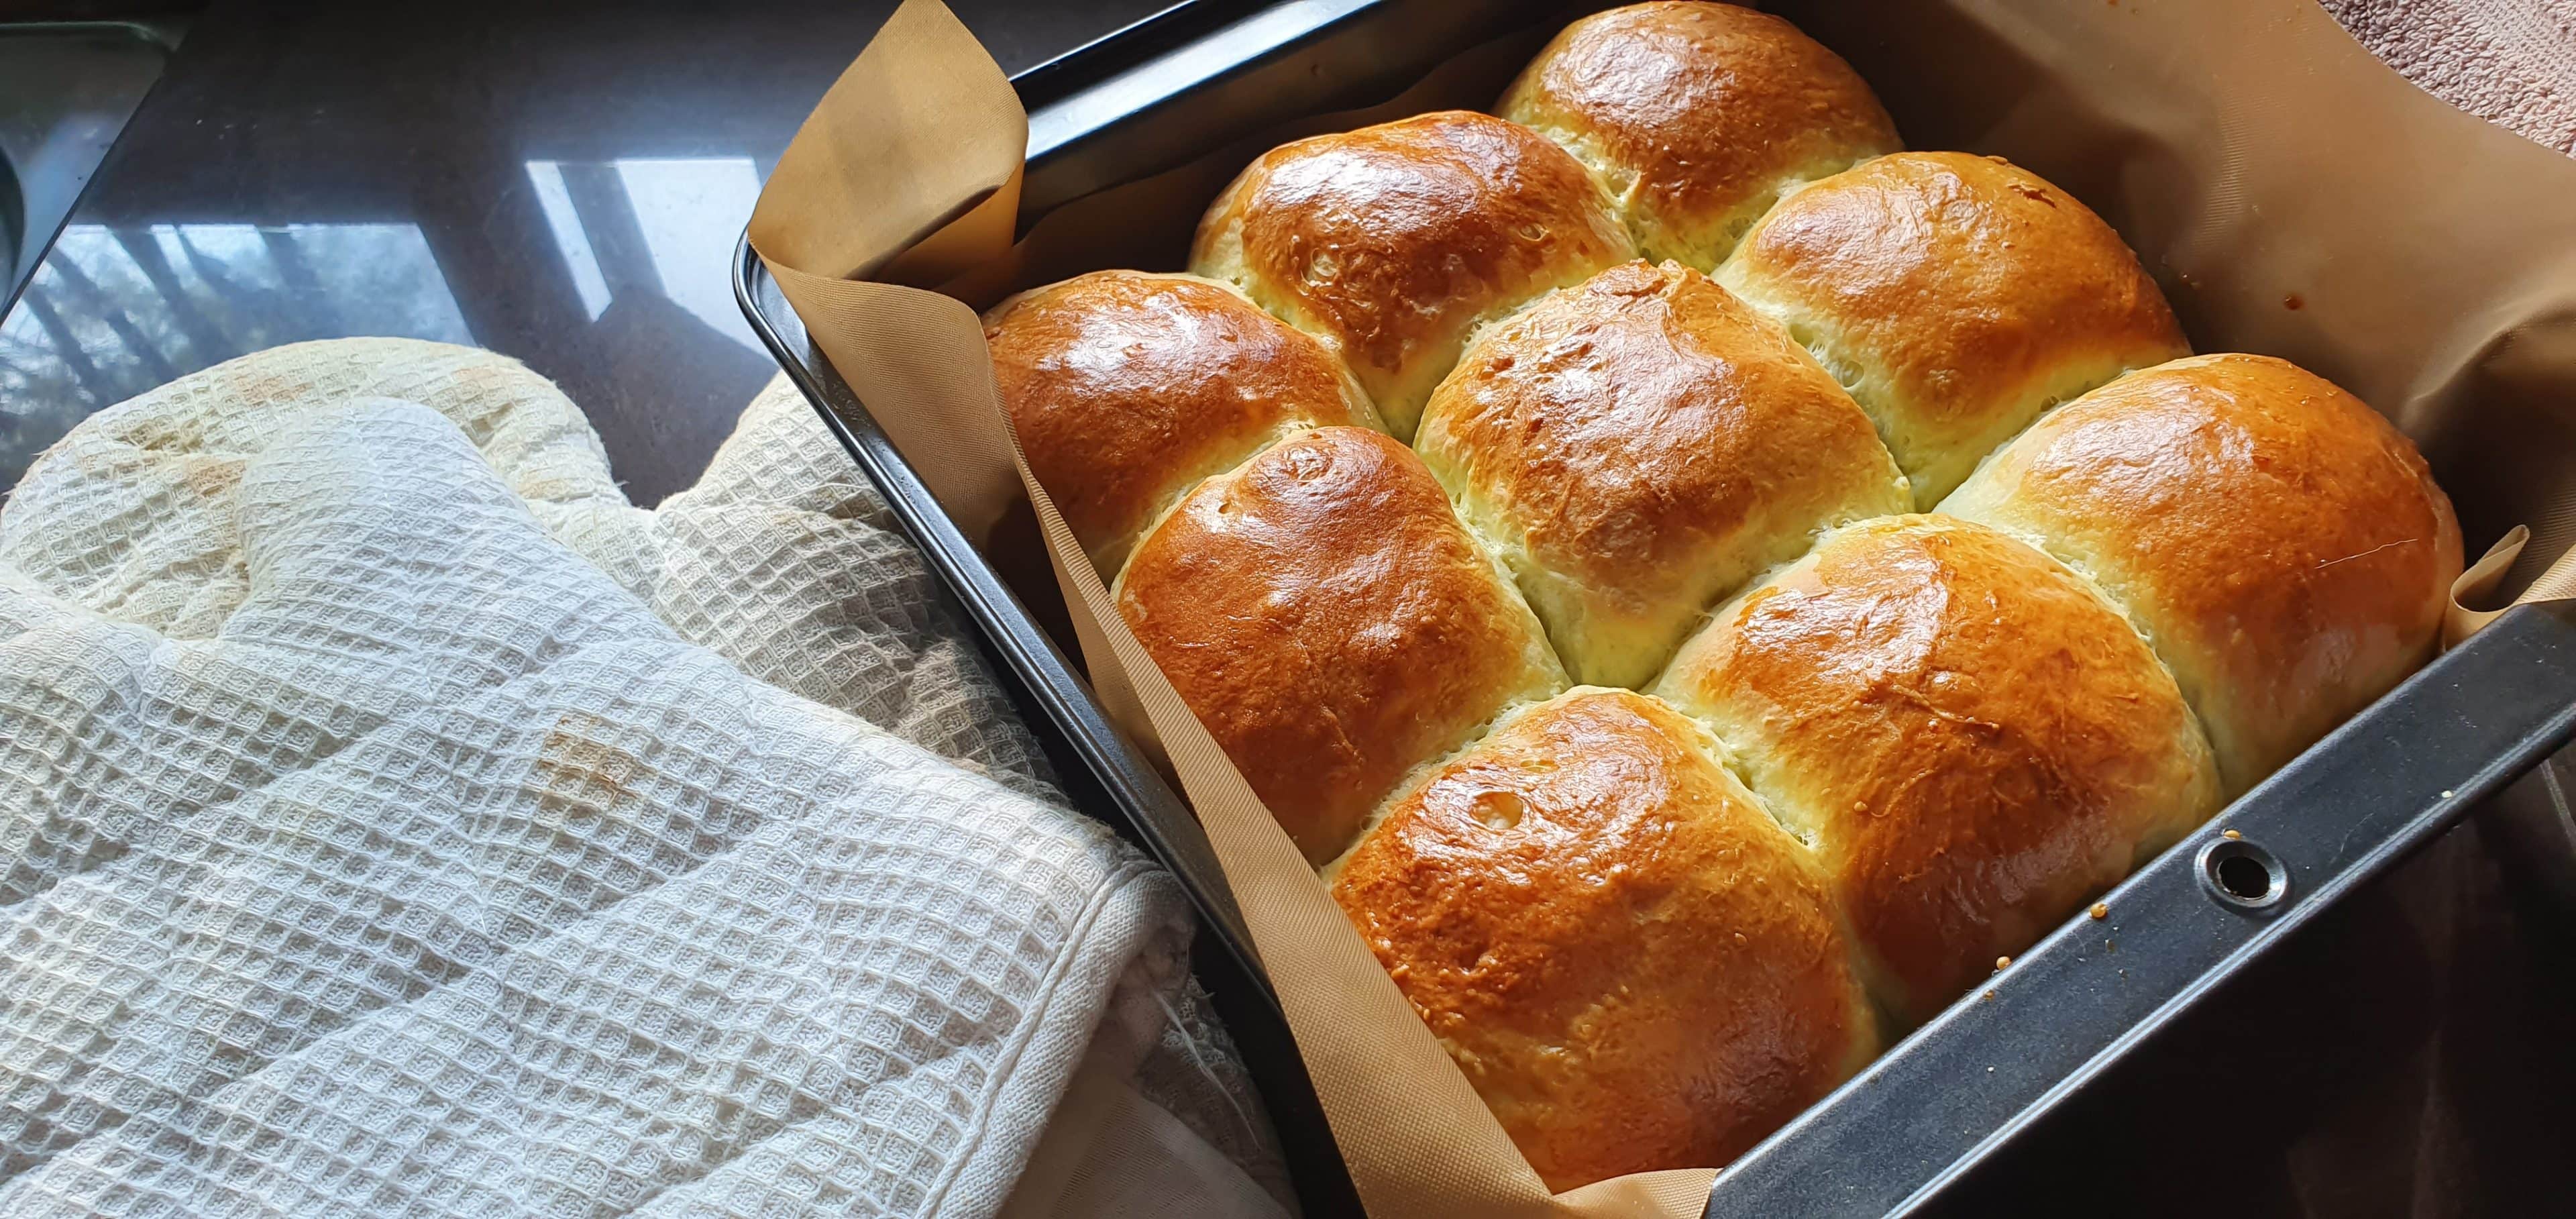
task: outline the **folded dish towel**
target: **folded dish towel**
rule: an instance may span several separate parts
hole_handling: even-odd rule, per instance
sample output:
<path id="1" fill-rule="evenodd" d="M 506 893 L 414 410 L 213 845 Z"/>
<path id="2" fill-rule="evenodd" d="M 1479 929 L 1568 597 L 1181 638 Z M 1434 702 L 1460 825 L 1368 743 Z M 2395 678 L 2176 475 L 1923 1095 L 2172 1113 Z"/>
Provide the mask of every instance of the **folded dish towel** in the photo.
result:
<path id="1" fill-rule="evenodd" d="M 625 503 L 579 410 L 515 361 L 434 343 L 360 339 L 280 348 L 201 372 L 91 418 L 35 464 L 0 514 L 0 1214 L 760 1214 L 1043 1215 L 1113 1208 L 1140 1182 L 1187 1213 L 1279 1214 L 1280 1173 L 1259 1108 L 1186 972 L 1189 915 L 1172 879 L 1056 796 L 1039 755 L 911 551 L 792 389 L 764 392 L 698 487 L 651 513 Z M 1061 1102 L 1090 1114 L 1078 1139 L 1041 1155 L 1042 1130 Z M 1014 1197 L 1032 1157 L 1056 1166 Z"/>
<path id="2" fill-rule="evenodd" d="M 2322 0 L 2323 6 L 2364 45 L 2414 83 L 2455 106 L 2565 153 L 2576 154 L 2576 5 L 2566 0 Z"/>

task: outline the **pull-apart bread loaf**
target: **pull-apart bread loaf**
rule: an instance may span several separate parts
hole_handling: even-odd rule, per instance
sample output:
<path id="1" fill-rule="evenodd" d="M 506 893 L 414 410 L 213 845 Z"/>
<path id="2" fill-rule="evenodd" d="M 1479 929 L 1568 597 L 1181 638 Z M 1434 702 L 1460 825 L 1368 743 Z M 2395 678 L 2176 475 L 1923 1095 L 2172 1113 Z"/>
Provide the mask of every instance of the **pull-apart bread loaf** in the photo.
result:
<path id="1" fill-rule="evenodd" d="M 2278 359 L 2190 354 L 2164 298 L 2117 233 L 2081 203 L 2025 169 L 1961 152 L 1900 152 L 1886 114 L 1845 63 L 1777 19 L 1718 4 L 1667 1 L 1609 11 L 1569 26 L 1486 115 L 1447 111 L 1283 145 L 1247 167 L 1205 216 L 1186 276 L 1105 271 L 1027 293 L 987 318 L 1000 392 L 1035 474 L 1059 501 L 1135 635 L 1328 883 L 1344 912 L 1545 1180 L 1561 1188 L 1640 1170 L 1721 1165 L 1853 1074 L 1890 1033 L 1925 1019 L 2427 660 L 2462 553 L 2452 509 L 2408 440 L 2348 393 Z"/>

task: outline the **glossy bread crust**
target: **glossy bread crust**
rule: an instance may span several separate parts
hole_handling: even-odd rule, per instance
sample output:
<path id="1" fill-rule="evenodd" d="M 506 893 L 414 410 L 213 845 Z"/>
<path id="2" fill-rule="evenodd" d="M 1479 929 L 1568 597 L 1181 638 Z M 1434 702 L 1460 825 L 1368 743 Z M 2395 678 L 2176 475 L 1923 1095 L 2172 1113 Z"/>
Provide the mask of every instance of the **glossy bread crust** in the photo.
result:
<path id="1" fill-rule="evenodd" d="M 2116 232 L 2071 195 L 2000 159 L 1947 152 L 1910 152 L 1881 157 L 1788 196 L 1749 233 L 1717 275 L 1720 282 L 1784 323 L 1852 390 L 1913 482 L 1918 507 L 1937 503 L 1985 456 L 2047 408 L 2132 370 L 2188 354 L 2188 348 L 2160 291 Z"/>
<path id="2" fill-rule="evenodd" d="M 1231 473 L 1204 481 L 1140 542 L 1114 589 L 1120 611 L 1148 652 L 1311 861 L 1321 862 L 1342 853 L 1367 817 L 1411 769 L 1457 749 L 1513 701 L 1546 697 L 1562 687 L 1561 673 L 1535 619 L 1490 559 L 1459 526 L 1440 488 L 1410 450 L 1371 430 L 1328 427 L 1291 436 Z"/>
<path id="3" fill-rule="evenodd" d="M 1138 534 L 1199 479 L 1228 470 L 1286 432 L 1319 425 L 1377 426 L 1374 411 L 1334 354 L 1317 340 L 1274 319 L 1229 286 L 1193 277 L 1111 270 L 1087 274 L 1018 295 L 986 314 L 985 334 L 999 393 L 1032 470 L 1106 579 L 1113 576 Z"/>
<path id="4" fill-rule="evenodd" d="M 2122 616 L 2064 566 L 1999 531 L 1937 515 L 1868 521 L 1831 534 L 1815 552 L 1730 605 L 1681 651 L 1656 691 L 1715 728 L 1773 812 L 1815 842 L 1862 947 L 1875 996 L 1904 1022 L 1923 1020 L 1986 974 L 1995 958 L 2018 951 L 2218 808 L 2220 787 L 2207 744 L 2169 675 Z"/>
<path id="5" fill-rule="evenodd" d="M 1500 551 L 1577 681 L 1632 687 L 1650 681 L 1700 614 L 1762 570 L 1798 557 L 1828 525 L 1907 510 L 1906 486 L 1868 420 L 1840 387 L 1777 327 L 1694 270 L 1632 262 L 1559 292 L 1482 334 L 1428 406 L 1416 447 L 1470 520 Z"/>
<path id="6" fill-rule="evenodd" d="M 2192 358 L 2166 300 L 2116 231 L 2071 195 L 1998 157 L 1900 150 L 1887 114 L 1847 64 L 1779 19 L 1724 4 L 1653 0 L 1576 20 L 1521 73 L 1490 116 L 1448 111 L 1283 144 L 1247 166 L 1202 218 L 1185 277 L 1105 272 L 1032 293 L 991 319 L 999 381 L 1039 477 L 1057 491 L 1137 638 L 1305 855 L 1392 979 L 1545 1181 L 1558 1191 L 1639 1171 L 1725 1165 L 1862 1067 L 1882 1033 L 1925 1021 L 2095 898 L 2431 656 L 2462 553 L 2452 508 L 2405 437 L 2338 388 L 2276 359 Z"/>
<path id="7" fill-rule="evenodd" d="M 1516 715 L 1404 797 L 1341 866 L 1333 891 L 1355 926 L 1551 1188 L 1560 1190 L 1625 1173 L 1724 1164 L 1849 1076 L 1877 1045 L 1817 864 L 1715 761 L 1706 731 L 1655 700 L 1625 691 L 1580 689 Z"/>
<path id="8" fill-rule="evenodd" d="M 2411 442 L 2367 405 L 2325 380 L 2277 358 L 2213 354 L 2130 374 L 2057 410 L 2007 447 L 1944 504 L 1944 510 L 2020 533 L 2096 579 L 2129 613 L 2174 670 L 2206 725 L 2231 795 L 2253 785 L 2427 661 L 2437 647 L 2450 585 L 2462 571 L 2462 542 L 2451 504 Z"/>
<path id="9" fill-rule="evenodd" d="M 1776 16 L 1705 0 L 1665 0 L 1614 9 L 1579 19 L 1561 32 L 1508 89 L 1495 112 L 1562 143 L 1603 179 L 1647 258 L 1679 260 L 1705 271 L 1716 264 L 1783 190 L 1901 148 L 1894 125 L 1872 91 L 1842 59 Z"/>
<path id="10" fill-rule="evenodd" d="M 1584 168 L 1562 149 L 1521 125 L 1466 111 L 1447 111 L 1291 142 L 1258 158 L 1218 200 L 1201 224 L 1191 261 L 1193 272 L 1236 284 L 1281 318 L 1334 340 L 1395 436 L 1410 440 L 1422 401 L 1454 362 L 1472 326 L 1634 255 L 1629 238 Z"/>

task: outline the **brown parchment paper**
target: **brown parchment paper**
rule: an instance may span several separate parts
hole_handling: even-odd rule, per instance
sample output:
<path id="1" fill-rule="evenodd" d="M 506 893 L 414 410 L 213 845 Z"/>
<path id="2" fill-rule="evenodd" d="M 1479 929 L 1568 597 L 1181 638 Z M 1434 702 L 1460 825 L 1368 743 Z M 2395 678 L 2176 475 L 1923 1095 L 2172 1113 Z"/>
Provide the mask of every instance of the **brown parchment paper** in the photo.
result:
<path id="1" fill-rule="evenodd" d="M 1889 103 L 1910 146 L 2002 153 L 2073 190 L 2121 229 L 2163 283 L 2199 350 L 2253 350 L 2292 358 L 2357 391 L 2417 438 L 2458 505 L 2471 543 L 2497 545 L 2460 585 L 2472 605 L 2576 595 L 2576 237 L 2576 166 L 2422 95 L 2368 56 L 2308 0 L 1883 0 L 1773 6 L 1849 57 Z M 749 236 L 815 341 L 966 533 L 992 548 L 1027 543 L 1003 523 L 1032 514 L 1094 687 L 1112 718 L 1166 762 L 1201 819 L 1249 926 L 1363 1203 L 1378 1217 L 1699 1214 L 1713 1171 L 1643 1173 L 1551 1197 L 1230 763 L 1145 656 L 1044 490 L 1029 475 L 998 404 L 975 310 L 1014 289 L 1101 267 L 1177 268 L 1199 212 L 1240 166 L 1277 141 L 1445 106 L 1484 107 L 1550 30 L 1532 29 L 1460 51 L 1399 96 L 1365 110 L 1302 117 L 1159 173 L 1026 217 L 1018 209 L 1027 120 L 1001 72 L 939 0 L 908 0 L 815 109 L 761 194 Z M 2462 605 L 2450 625 L 2462 637 L 2493 614 Z"/>

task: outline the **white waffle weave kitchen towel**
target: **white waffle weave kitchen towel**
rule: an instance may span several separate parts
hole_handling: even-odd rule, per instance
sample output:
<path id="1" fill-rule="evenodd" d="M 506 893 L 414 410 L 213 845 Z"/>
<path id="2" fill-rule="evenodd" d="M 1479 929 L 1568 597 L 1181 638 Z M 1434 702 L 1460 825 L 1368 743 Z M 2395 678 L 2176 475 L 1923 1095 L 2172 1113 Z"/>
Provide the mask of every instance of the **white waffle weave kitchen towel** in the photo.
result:
<path id="1" fill-rule="evenodd" d="M 202 372 L 91 418 L 33 466 L 0 515 L 0 1214 L 884 1214 L 960 1216 L 1069 1214 L 1090 1174 L 1056 1172 L 1045 1196 L 1010 1195 L 1077 1073 L 1117 1100 L 1091 1158 L 1214 1213 L 1277 1214 L 1278 1165 L 1248 1088 L 1186 974 L 1187 908 L 1168 874 L 1059 802 L 1038 755 L 912 552 L 791 390 L 765 391 L 699 487 L 648 513 L 625 503 L 579 410 L 515 361 L 440 344 L 359 339 L 279 348 Z"/>

